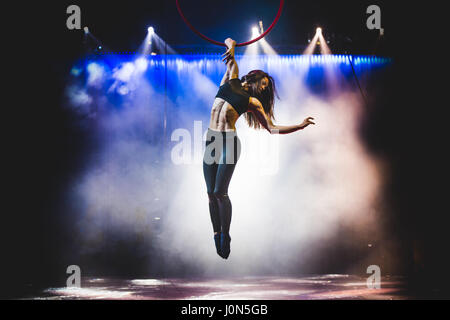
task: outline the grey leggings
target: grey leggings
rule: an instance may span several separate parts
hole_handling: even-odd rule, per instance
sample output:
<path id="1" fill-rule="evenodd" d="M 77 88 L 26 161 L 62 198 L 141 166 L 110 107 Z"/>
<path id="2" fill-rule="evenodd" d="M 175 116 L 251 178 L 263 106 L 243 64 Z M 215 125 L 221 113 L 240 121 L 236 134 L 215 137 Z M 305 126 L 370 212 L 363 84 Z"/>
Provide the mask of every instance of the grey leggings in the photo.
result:
<path id="1" fill-rule="evenodd" d="M 232 207 L 231 202 L 228 196 L 228 187 L 234 171 L 237 162 L 240 156 L 240 150 L 241 146 L 240 141 L 235 131 L 229 132 L 224 132 L 208 129 L 205 152 L 203 159 L 203 171 L 208 193 L 210 214 L 214 232 L 221 232 L 225 234 L 229 234 L 232 212 Z"/>

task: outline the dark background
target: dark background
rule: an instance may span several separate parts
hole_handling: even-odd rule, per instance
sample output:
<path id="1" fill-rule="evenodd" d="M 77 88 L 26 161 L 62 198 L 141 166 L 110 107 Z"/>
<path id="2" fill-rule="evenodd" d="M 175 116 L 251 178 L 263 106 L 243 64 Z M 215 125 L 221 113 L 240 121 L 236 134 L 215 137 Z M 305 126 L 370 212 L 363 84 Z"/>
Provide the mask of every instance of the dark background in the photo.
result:
<path id="1" fill-rule="evenodd" d="M 63 192 L 83 166 L 82 153 L 92 142 L 71 125 L 71 115 L 60 107 L 66 77 L 74 61 L 86 53 L 82 43 L 83 31 L 71 31 L 66 28 L 66 7 L 71 4 L 80 5 L 82 12 L 82 21 L 109 51 L 136 51 L 145 36 L 147 27 L 153 24 L 159 36 L 175 49 L 215 50 L 189 30 L 178 15 L 174 1 L 65 1 L 18 2 L 4 10 L 4 14 L 14 16 L 13 23 L 8 26 L 4 49 L 8 83 L 4 88 L 5 158 L 5 203 L 2 222 L 2 277 L 0 295 L 7 297 L 20 297 L 49 286 L 61 285 L 66 265 L 60 258 L 66 250 L 70 250 L 71 235 L 64 216 L 59 210 L 64 201 Z M 384 192 L 391 209 L 384 219 L 385 226 L 404 253 L 400 259 L 412 293 L 420 297 L 442 297 L 449 287 L 449 223 L 444 173 L 445 163 L 442 155 L 448 147 L 445 137 L 445 118 L 439 115 L 449 105 L 443 98 L 445 92 L 445 35 L 438 34 L 446 20 L 438 17 L 444 10 L 442 5 L 396 1 L 299 1 L 287 0 L 279 23 L 266 39 L 281 53 L 293 46 L 304 45 L 317 27 L 321 25 L 334 53 L 375 54 L 395 58 L 393 68 L 366 88 L 369 99 L 367 117 L 361 131 L 367 146 L 374 153 L 387 159 L 391 166 L 389 182 Z M 278 7 L 278 1 L 187 1 L 181 1 L 186 15 L 199 30 L 219 41 L 231 36 L 239 42 L 246 41 L 254 21 L 248 20 L 248 12 L 253 12 L 266 21 L 272 20 Z M 378 4 L 382 11 L 382 24 L 386 35 L 377 43 L 378 32 L 367 30 L 365 9 L 371 4 Z"/>

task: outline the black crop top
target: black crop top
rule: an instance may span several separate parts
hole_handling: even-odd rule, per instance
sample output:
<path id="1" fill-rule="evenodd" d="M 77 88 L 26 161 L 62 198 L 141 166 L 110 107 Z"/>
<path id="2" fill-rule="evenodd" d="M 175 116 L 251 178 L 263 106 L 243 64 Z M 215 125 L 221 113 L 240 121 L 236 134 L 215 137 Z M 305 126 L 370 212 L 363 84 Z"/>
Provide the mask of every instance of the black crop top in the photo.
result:
<path id="1" fill-rule="evenodd" d="M 248 108 L 250 95 L 243 89 L 241 85 L 241 81 L 237 78 L 228 81 L 223 85 L 219 89 L 218 94 L 217 92 L 216 98 L 221 98 L 228 102 L 236 111 L 240 115 L 247 112 Z"/>

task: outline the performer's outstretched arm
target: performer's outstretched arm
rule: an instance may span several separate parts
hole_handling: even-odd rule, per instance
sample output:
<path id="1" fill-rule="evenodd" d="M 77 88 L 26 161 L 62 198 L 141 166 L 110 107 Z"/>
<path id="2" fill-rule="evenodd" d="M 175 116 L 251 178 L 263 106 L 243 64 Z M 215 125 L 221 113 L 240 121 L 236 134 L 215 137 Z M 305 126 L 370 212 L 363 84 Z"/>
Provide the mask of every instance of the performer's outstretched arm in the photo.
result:
<path id="1" fill-rule="evenodd" d="M 274 134 L 287 134 L 292 133 L 305 128 L 311 124 L 316 124 L 311 120 L 315 119 L 311 117 L 306 118 L 301 124 L 289 126 L 282 126 L 273 124 L 271 118 L 267 116 L 260 101 L 258 99 L 251 97 L 249 103 L 249 112 L 253 112 L 261 124 L 269 133 Z"/>

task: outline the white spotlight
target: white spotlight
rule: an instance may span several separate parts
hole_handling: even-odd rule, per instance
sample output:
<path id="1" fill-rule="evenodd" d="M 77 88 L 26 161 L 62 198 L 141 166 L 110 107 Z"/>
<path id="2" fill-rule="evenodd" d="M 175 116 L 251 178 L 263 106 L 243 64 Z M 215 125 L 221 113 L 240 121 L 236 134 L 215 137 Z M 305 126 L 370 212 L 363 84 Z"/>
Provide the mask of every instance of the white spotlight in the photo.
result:
<path id="1" fill-rule="evenodd" d="M 317 34 L 322 33 L 322 30 L 319 26 L 316 30 L 316 33 L 319 33 Z"/>
<path id="2" fill-rule="evenodd" d="M 154 28 L 153 27 L 149 27 L 148 29 L 148 33 L 150 34 L 154 34 Z"/>
<path id="3" fill-rule="evenodd" d="M 256 37 L 260 35 L 259 32 L 259 31 L 257 27 L 253 27 L 252 29 L 252 33 L 253 37 Z"/>
<path id="4" fill-rule="evenodd" d="M 84 31 L 86 35 L 87 34 L 89 33 L 89 28 L 88 27 L 84 27 Z"/>

